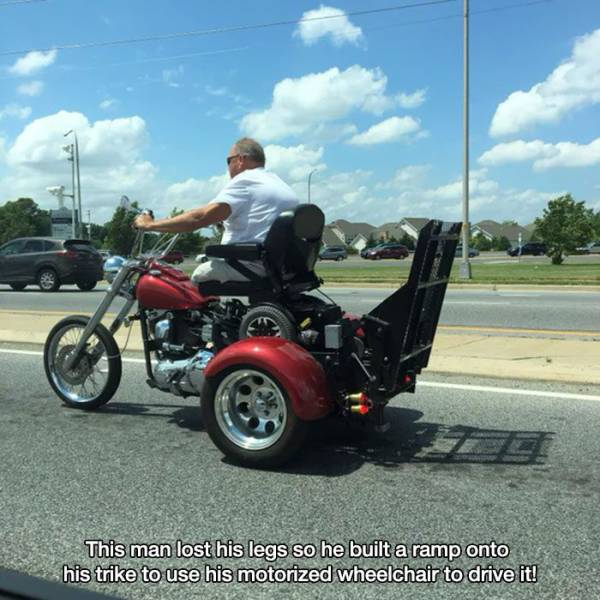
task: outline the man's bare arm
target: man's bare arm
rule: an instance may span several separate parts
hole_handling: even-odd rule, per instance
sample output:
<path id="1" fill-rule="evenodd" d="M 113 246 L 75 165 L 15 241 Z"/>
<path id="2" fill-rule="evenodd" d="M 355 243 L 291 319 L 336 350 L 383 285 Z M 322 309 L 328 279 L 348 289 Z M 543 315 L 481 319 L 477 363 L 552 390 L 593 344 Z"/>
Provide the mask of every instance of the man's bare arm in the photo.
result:
<path id="1" fill-rule="evenodd" d="M 139 229 L 147 231 L 154 231 L 162 233 L 186 233 L 221 222 L 230 216 L 231 210 L 228 204 L 220 203 L 210 203 L 200 208 L 192 209 L 174 217 L 154 220 L 149 215 L 141 215 L 135 218 L 135 226 Z"/>

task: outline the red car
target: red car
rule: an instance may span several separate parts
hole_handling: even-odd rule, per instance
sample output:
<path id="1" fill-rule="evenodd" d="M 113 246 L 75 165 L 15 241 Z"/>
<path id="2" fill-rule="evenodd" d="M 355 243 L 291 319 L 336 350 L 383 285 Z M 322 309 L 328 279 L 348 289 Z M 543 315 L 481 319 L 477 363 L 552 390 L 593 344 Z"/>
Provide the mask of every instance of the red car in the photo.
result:
<path id="1" fill-rule="evenodd" d="M 176 250 L 172 250 L 163 256 L 161 260 L 168 263 L 173 264 L 181 264 L 184 260 L 184 254 L 180 251 Z"/>
<path id="2" fill-rule="evenodd" d="M 373 260 L 377 260 L 386 258 L 401 259 L 408 257 L 409 253 L 408 248 L 402 244 L 392 243 L 385 244 L 369 249 L 366 253 L 364 258 Z"/>

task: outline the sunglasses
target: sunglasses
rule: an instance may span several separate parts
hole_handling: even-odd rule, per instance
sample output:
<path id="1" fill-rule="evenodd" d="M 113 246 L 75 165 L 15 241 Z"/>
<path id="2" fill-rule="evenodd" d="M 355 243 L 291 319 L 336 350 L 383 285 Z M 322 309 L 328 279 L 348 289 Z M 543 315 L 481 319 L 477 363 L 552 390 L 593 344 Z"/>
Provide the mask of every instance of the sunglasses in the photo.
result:
<path id="1" fill-rule="evenodd" d="M 235 154 L 237 155 L 228 156 L 226 160 L 227 161 L 227 165 L 230 165 L 231 161 L 236 158 L 242 155 L 240 154 Z"/>

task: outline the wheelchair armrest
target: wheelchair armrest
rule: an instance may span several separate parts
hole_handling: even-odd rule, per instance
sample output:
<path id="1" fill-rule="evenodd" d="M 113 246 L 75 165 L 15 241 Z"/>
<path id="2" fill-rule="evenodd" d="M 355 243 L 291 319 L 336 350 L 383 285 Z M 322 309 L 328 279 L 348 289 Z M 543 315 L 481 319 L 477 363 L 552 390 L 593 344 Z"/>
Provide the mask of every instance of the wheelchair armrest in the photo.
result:
<path id="1" fill-rule="evenodd" d="M 207 257 L 211 257 L 227 259 L 232 259 L 254 261 L 261 259 L 263 248 L 262 244 L 254 244 L 250 243 L 246 244 L 240 244 L 212 245 L 205 247 L 205 253 Z"/>

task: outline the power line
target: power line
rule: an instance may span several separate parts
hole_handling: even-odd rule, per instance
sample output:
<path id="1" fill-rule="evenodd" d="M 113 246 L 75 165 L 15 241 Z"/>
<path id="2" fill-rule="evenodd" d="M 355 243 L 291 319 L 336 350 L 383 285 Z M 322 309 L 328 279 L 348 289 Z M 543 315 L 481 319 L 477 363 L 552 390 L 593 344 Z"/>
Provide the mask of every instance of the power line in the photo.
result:
<path id="1" fill-rule="evenodd" d="M 443 21 L 462 18 L 463 14 L 458 14 L 447 15 L 439 17 L 410 21 L 406 21 L 401 23 L 394 23 L 377 27 L 366 28 L 365 31 L 376 31 L 396 27 L 401 27 L 419 24 Z M 533 5 L 544 4 L 555 1 L 553 0 L 533 0 L 529 2 L 510 4 L 488 9 L 476 10 L 470 10 L 469 15 L 475 15 L 496 12 L 502 12 L 506 10 L 528 7 Z"/>
<path id="2" fill-rule="evenodd" d="M 344 18 L 351 16 L 360 16 L 408 9 L 449 3 L 457 0 L 430 0 L 423 2 L 345 13 L 341 15 L 332 15 L 264 23 L 260 24 L 216 28 L 185 32 L 178 32 L 138 38 L 132 38 L 117 40 L 94 42 L 88 42 L 58 45 L 47 48 L 37 48 L 0 52 L 0 56 L 7 56 L 25 54 L 32 52 L 48 52 L 54 50 L 79 49 L 120 45 L 189 37 L 193 37 L 252 30 L 296 24 L 305 22 Z"/>
<path id="3" fill-rule="evenodd" d="M 37 2 L 45 2 L 48 0 L 8 0 L 10 1 L 0 2 L 0 7 L 18 4 L 27 4 Z"/>

